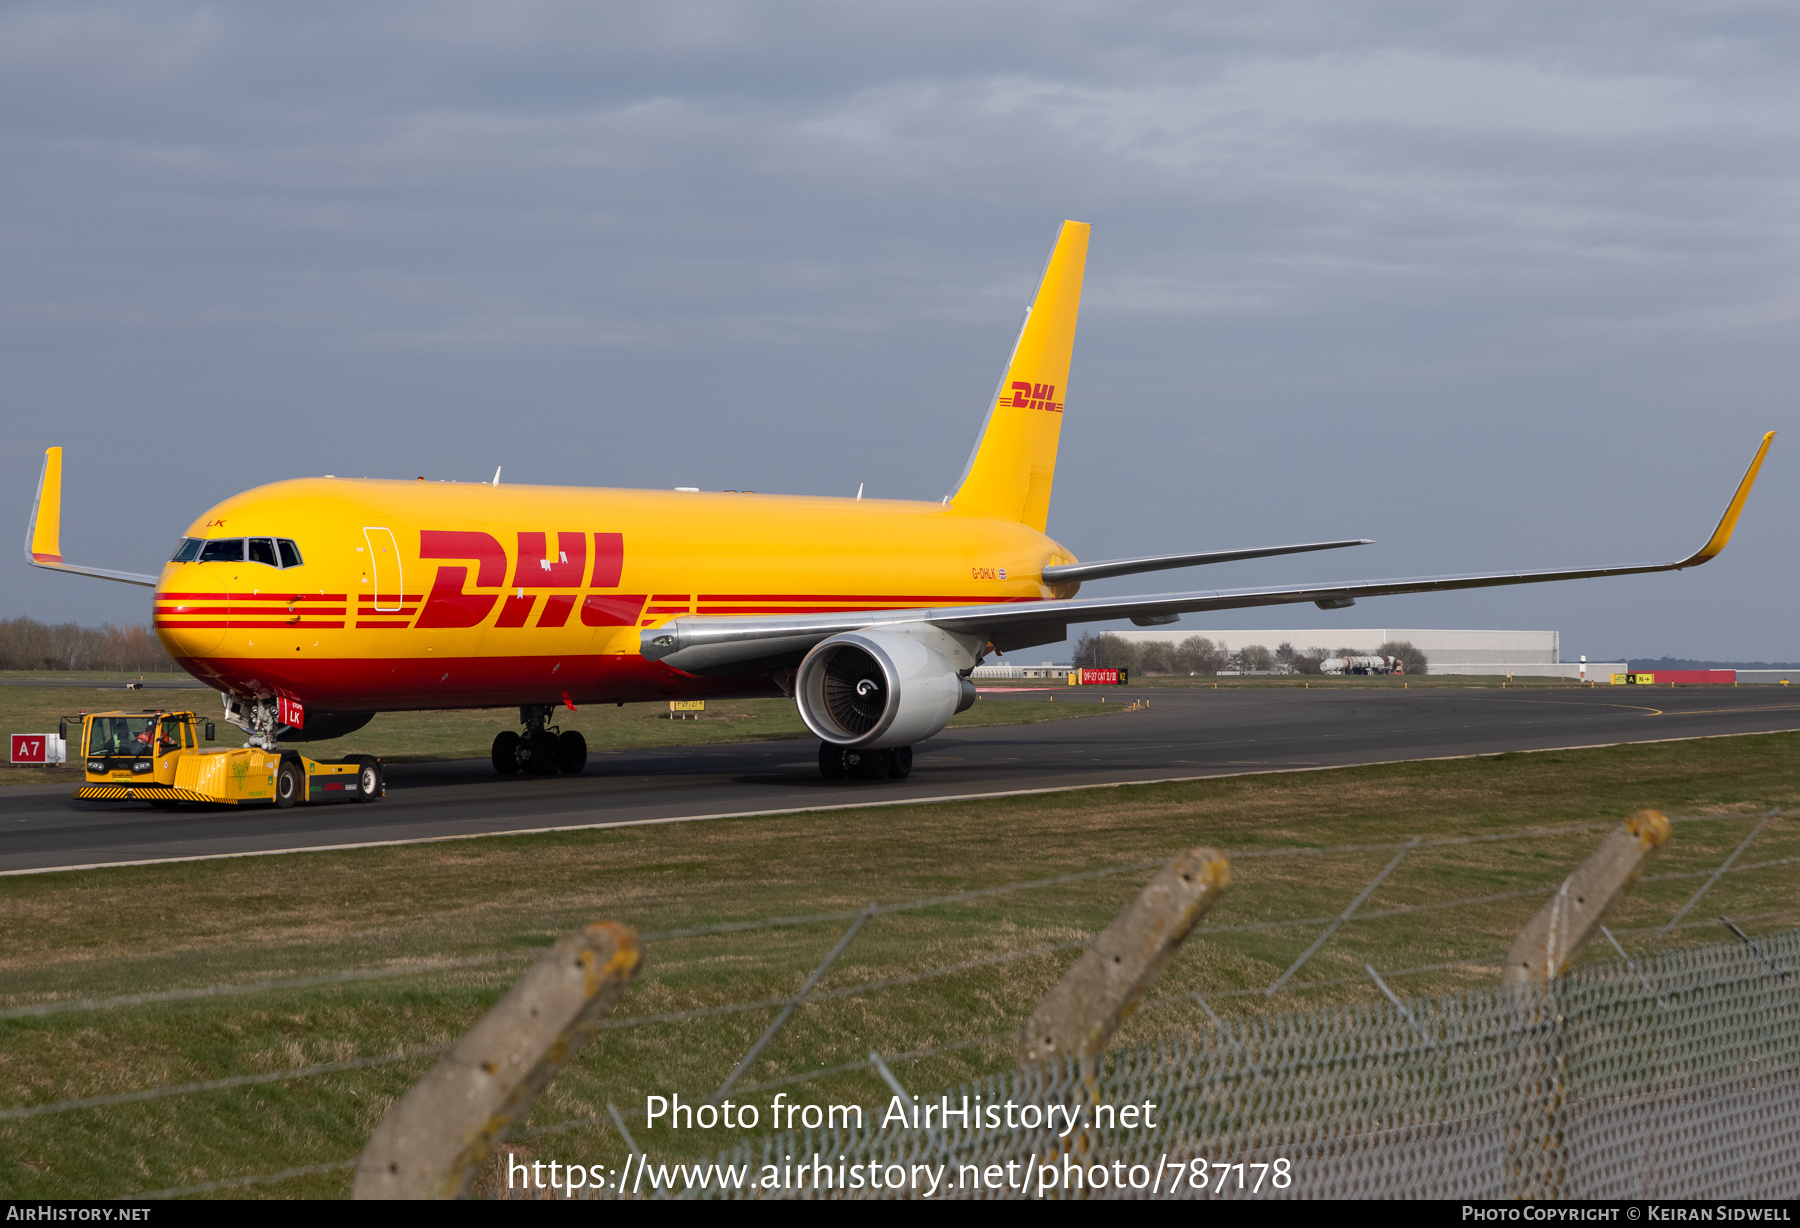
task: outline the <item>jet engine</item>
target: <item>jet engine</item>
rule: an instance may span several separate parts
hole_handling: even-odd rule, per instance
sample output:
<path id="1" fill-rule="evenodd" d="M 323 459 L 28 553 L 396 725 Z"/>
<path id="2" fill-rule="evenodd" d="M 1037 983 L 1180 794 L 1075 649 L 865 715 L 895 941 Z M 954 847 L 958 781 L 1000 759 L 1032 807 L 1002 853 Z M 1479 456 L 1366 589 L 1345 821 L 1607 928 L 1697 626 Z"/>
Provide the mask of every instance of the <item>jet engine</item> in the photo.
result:
<path id="1" fill-rule="evenodd" d="M 872 629 L 839 634 L 817 644 L 801 662 L 794 684 L 799 711 L 808 727 L 825 742 L 849 748 L 874 750 L 909 746 L 939 733 L 954 715 L 972 705 L 976 697 L 974 684 L 960 674 L 955 661 L 922 639 L 888 629 Z"/>

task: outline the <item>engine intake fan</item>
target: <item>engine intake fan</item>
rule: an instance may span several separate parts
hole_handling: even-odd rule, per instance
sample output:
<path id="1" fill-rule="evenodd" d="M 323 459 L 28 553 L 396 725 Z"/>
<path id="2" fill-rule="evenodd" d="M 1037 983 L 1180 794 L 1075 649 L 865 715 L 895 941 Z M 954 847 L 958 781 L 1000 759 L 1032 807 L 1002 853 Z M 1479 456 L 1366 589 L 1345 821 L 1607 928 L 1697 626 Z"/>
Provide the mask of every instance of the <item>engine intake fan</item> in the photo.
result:
<path id="1" fill-rule="evenodd" d="M 912 745 L 941 731 L 952 717 L 975 702 L 975 688 L 941 652 L 918 640 L 882 629 L 841 634 L 821 642 L 804 659 L 795 678 L 796 698 L 803 720 L 822 740 L 846 747 L 877 749 Z"/>

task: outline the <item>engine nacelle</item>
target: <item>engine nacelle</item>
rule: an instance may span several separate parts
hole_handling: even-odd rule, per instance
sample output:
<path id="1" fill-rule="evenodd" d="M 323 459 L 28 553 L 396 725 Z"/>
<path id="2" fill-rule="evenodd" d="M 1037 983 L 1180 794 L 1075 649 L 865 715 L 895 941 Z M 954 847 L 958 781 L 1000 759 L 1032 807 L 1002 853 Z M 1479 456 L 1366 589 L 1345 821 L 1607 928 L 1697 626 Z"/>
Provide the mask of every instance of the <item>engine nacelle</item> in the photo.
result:
<path id="1" fill-rule="evenodd" d="M 940 732 L 955 714 L 968 708 L 976 699 L 975 685 L 960 674 L 955 661 L 922 639 L 882 628 L 838 634 L 814 646 L 800 666 L 795 681 L 796 700 L 803 720 L 812 731 L 827 742 L 849 748 L 880 749 L 913 745 Z"/>

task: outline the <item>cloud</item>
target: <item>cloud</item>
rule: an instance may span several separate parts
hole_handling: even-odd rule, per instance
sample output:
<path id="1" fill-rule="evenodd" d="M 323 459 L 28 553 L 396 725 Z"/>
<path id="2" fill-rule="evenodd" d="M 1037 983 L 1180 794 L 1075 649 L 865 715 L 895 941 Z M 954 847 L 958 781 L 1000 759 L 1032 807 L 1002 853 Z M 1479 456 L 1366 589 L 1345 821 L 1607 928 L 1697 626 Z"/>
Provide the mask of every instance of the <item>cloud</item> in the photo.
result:
<path id="1" fill-rule="evenodd" d="M 1397 573 L 1531 562 L 1588 525 L 1584 558 L 1659 551 L 1766 425 L 1784 425 L 1795 374 L 1800 17 L 1772 4 L 1023 4 L 484 3 L 284 6 L 153 3 L 24 3 L 0 11 L 0 147 L 10 171 L 0 216 L 0 366 L 26 434 L 4 471 L 17 488 L 74 422 L 116 439 L 147 420 L 256 425 L 211 436 L 190 503 L 290 472 L 337 470 L 338 431 L 394 471 L 537 466 L 539 479 L 853 490 L 856 480 L 935 498 L 959 465 L 1058 220 L 1096 223 L 1054 524 L 1089 555 L 1363 531 L 1398 553 L 1356 563 Z M 1643 647 L 1706 654 L 1716 615 L 1699 595 L 1631 609 L 1569 591 L 1441 600 L 1445 618 L 1563 620 L 1566 642 L 1639 620 Z M 136 438 L 128 456 L 71 453 L 71 477 L 116 492 L 196 464 L 186 431 Z M 71 524 L 133 570 L 186 520 L 174 506 L 122 539 L 113 523 Z M 1774 611 L 1734 628 L 1753 657 L 1800 653 Z M 20 600 L 82 610 L 66 579 L 16 576 Z M 680 448 L 620 446 L 676 423 Z M 1636 479 L 1655 491 L 1613 519 Z M 1798 510 L 1769 490 L 1770 516 Z"/>

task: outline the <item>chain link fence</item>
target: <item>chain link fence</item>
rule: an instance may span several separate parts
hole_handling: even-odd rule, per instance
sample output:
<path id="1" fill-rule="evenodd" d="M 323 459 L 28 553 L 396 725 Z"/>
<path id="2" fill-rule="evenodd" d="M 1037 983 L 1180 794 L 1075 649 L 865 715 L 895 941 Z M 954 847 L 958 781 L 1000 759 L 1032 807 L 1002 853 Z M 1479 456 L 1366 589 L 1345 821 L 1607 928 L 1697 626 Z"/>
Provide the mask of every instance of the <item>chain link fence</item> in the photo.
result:
<path id="1" fill-rule="evenodd" d="M 917 1165 L 940 1170 L 937 1197 L 1666 1198 L 1790 1198 L 1800 1195 L 1800 930 L 1585 966 L 1542 990 L 1488 989 L 1429 999 L 1296 1011 L 1215 1023 L 1213 1029 L 1110 1052 L 1086 1075 L 1075 1061 L 996 1075 L 914 1103 L 938 1107 L 935 1129 L 881 1123 L 882 1109 L 868 1114 L 862 1128 L 772 1133 L 746 1142 L 706 1165 L 641 1165 L 635 1186 L 591 1191 L 589 1197 L 788 1198 L 893 1197 L 896 1169 L 909 1183 Z M 1117 1127 L 1121 1106 L 1154 1104 L 1155 1129 Z M 890 1177 L 880 1189 L 849 1179 L 857 1171 Z M 1000 1127 L 985 1128 L 989 1107 L 1000 1108 Z M 1050 1105 L 1059 1106 L 1055 1129 L 1043 1124 Z"/>

